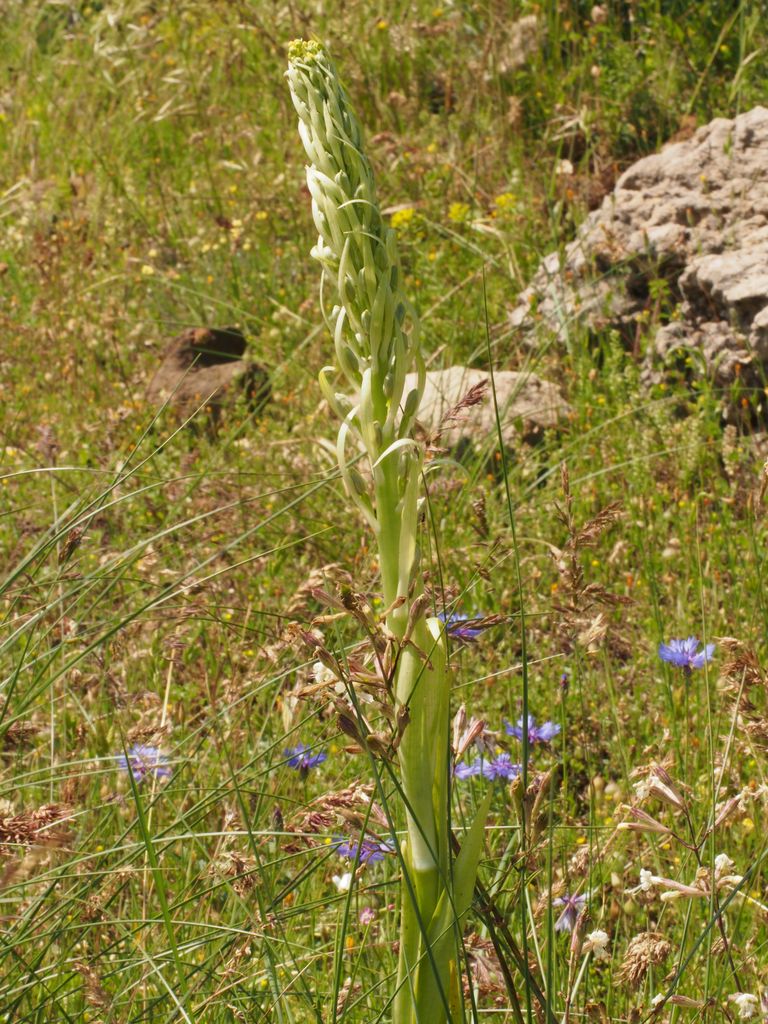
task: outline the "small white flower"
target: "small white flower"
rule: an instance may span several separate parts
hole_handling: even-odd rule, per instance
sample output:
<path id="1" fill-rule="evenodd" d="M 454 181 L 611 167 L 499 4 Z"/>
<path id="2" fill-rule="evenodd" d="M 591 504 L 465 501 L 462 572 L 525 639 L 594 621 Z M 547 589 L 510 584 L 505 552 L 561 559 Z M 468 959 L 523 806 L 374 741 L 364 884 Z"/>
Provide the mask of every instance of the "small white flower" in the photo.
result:
<path id="1" fill-rule="evenodd" d="M 313 665 L 312 671 L 316 684 L 330 684 L 336 682 L 337 678 L 334 672 L 320 661 L 316 661 Z"/>
<path id="2" fill-rule="evenodd" d="M 333 883 L 339 892 L 348 892 L 352 883 L 353 875 L 351 872 L 347 872 L 340 876 L 336 875 L 332 876 Z"/>
<path id="3" fill-rule="evenodd" d="M 640 779 L 634 784 L 634 788 L 637 799 L 640 801 L 647 799 L 651 794 L 652 785 L 655 778 L 651 775 Z"/>
<path id="4" fill-rule="evenodd" d="M 732 869 L 734 866 L 734 862 L 726 853 L 722 853 L 716 856 L 714 864 L 715 868 L 715 878 L 717 879 L 726 874 L 730 874 Z"/>
<path id="5" fill-rule="evenodd" d="M 654 996 L 651 1002 L 651 1008 L 654 1009 L 658 1008 L 665 1000 L 665 996 L 663 993 L 659 993 L 655 996 Z"/>
<path id="6" fill-rule="evenodd" d="M 594 959 L 599 960 L 610 959 L 610 954 L 608 947 L 610 940 L 609 934 L 602 930 L 596 930 L 587 935 L 586 940 L 585 949 L 593 954 Z"/>
<path id="7" fill-rule="evenodd" d="M 632 895 L 641 892 L 647 893 L 652 892 L 656 883 L 660 881 L 658 877 L 652 874 L 652 872 L 646 869 L 641 869 L 640 872 L 639 884 L 631 889 L 626 890 L 628 894 Z"/>
<path id="8" fill-rule="evenodd" d="M 740 1020 L 746 1020 L 750 1019 L 756 1015 L 759 1002 L 757 996 L 749 993 L 736 993 L 729 996 L 729 1001 L 735 1004 L 738 1014 Z"/>

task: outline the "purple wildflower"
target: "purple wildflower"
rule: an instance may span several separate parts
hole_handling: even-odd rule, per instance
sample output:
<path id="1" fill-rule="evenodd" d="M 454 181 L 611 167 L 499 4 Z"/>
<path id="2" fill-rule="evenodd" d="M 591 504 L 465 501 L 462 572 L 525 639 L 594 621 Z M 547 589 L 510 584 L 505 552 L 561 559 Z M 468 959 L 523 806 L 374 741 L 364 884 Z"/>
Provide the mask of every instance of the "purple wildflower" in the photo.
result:
<path id="1" fill-rule="evenodd" d="M 438 618 L 445 624 L 447 633 L 451 638 L 468 643 L 474 642 L 483 631 L 482 619 L 470 617 L 457 613 L 438 612 Z"/>
<path id="2" fill-rule="evenodd" d="M 298 771 L 303 779 L 305 778 L 309 771 L 327 759 L 327 755 L 324 751 L 314 755 L 310 753 L 311 749 L 307 744 L 299 743 L 295 747 L 286 749 L 282 752 L 286 758 L 288 766 Z"/>
<path id="3" fill-rule="evenodd" d="M 552 901 L 553 906 L 564 907 L 555 924 L 555 931 L 573 931 L 580 913 L 586 901 L 586 895 L 566 895 L 557 898 Z"/>
<path id="4" fill-rule="evenodd" d="M 454 769 L 454 777 L 464 779 L 481 774 L 486 778 L 493 780 L 499 779 L 510 780 L 516 778 L 521 770 L 521 764 L 511 762 L 511 754 L 503 753 L 488 761 L 478 756 L 472 764 L 457 764 Z"/>
<path id="5" fill-rule="evenodd" d="M 374 908 L 366 906 L 362 908 L 359 914 L 359 920 L 362 925 L 365 926 L 372 924 L 376 917 L 376 912 Z"/>
<path id="6" fill-rule="evenodd" d="M 360 843 L 354 840 L 342 840 L 338 842 L 336 849 L 340 856 L 356 861 L 362 864 L 373 863 L 383 860 L 386 854 L 394 854 L 395 850 L 394 843 L 391 838 L 381 840 L 365 836 Z"/>
<path id="7" fill-rule="evenodd" d="M 560 733 L 561 729 L 560 725 L 551 721 L 545 722 L 537 727 L 535 717 L 529 714 L 527 732 L 528 744 L 547 743 Z M 505 719 L 504 725 L 506 733 L 522 740 L 523 738 L 523 717 L 519 717 L 517 725 L 513 725 Z"/>
<path id="8" fill-rule="evenodd" d="M 157 747 L 137 744 L 132 746 L 125 754 L 117 755 L 117 765 L 120 770 L 129 771 L 137 784 L 142 782 L 146 775 L 153 773 L 158 779 L 168 777 L 172 774 L 171 769 L 168 765 L 168 759 Z"/>
<path id="9" fill-rule="evenodd" d="M 481 762 L 481 771 L 483 776 L 491 780 L 501 779 L 506 780 L 511 780 L 515 778 L 520 774 L 521 766 L 519 763 L 513 763 L 511 759 L 511 755 L 507 753 L 502 753 L 497 757 L 485 762 Z"/>
<path id="10" fill-rule="evenodd" d="M 671 639 L 669 644 L 660 643 L 658 651 L 660 659 L 682 669 L 686 676 L 690 676 L 693 669 L 703 667 L 713 656 L 716 645 L 711 643 L 704 646 L 699 651 L 699 640 L 694 636 L 690 636 L 686 639 Z"/>

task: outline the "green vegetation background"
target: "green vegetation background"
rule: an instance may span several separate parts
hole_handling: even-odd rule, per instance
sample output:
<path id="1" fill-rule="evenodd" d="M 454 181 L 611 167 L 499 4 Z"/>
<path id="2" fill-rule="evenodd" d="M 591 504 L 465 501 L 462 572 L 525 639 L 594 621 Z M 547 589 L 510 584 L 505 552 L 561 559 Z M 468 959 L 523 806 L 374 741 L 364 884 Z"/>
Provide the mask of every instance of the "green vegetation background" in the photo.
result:
<path id="1" fill-rule="evenodd" d="M 431 560 L 463 613 L 505 615 L 505 624 L 456 657 L 456 700 L 497 728 L 520 713 L 521 607 L 526 615 L 532 711 L 565 727 L 540 767 L 563 762 L 544 834 L 521 884 L 514 794 L 498 794 L 483 874 L 561 1012 L 569 982 L 568 939 L 554 933 L 547 892 L 576 884 L 573 857 L 586 850 L 577 884 L 590 893 L 591 926 L 611 933 L 612 960 L 590 963 L 573 996 L 577 1012 L 635 1019 L 683 964 L 679 991 L 723 1005 L 736 990 L 758 993 L 766 981 L 763 894 L 765 752 L 759 729 L 748 729 L 716 684 L 717 668 L 686 683 L 656 660 L 657 642 L 672 636 L 736 636 L 765 656 L 764 523 L 755 497 L 760 465 L 755 437 L 722 430 L 719 396 L 704 378 L 642 393 L 637 360 L 614 336 L 583 338 L 575 326 L 567 353 L 543 343 L 533 356 L 506 327 L 506 315 L 543 255 L 564 245 L 630 162 L 715 116 L 731 117 L 764 100 L 768 68 L 764 4 L 669 0 L 592 3 L 271 3 L 261 0 L 95 3 L 6 0 L 0 6 L 0 537 L 6 572 L 1 593 L 0 822 L 50 803 L 69 807 L 66 839 L 46 847 L 8 844 L 1 861 L 0 1007 L 9 1021 L 312 1021 L 384 1019 L 396 930 L 394 864 L 369 865 L 350 899 L 331 880 L 349 868 L 318 836 L 303 846 L 282 834 L 311 800 L 366 777 L 365 761 L 345 753 L 328 700 L 296 702 L 294 688 L 311 681 L 312 655 L 286 627 L 325 612 L 307 588 L 334 562 L 374 601 L 377 577 L 368 540 L 346 506 L 327 445 L 335 429 L 319 402 L 315 373 L 327 360 L 303 161 L 283 74 L 287 42 L 298 35 L 322 38 L 338 63 L 366 130 L 382 202 L 398 229 L 410 295 L 421 311 L 430 365 L 487 365 L 486 329 L 496 368 L 530 369 L 560 383 L 573 412 L 561 432 L 510 453 L 508 470 L 524 583 L 518 593 L 508 512 L 493 450 L 430 477 Z M 698 869 L 689 852 L 660 836 L 625 833 L 602 853 L 633 793 L 631 771 L 664 759 L 689 792 L 697 829 L 727 797 L 742 796 L 738 812 L 706 849 L 731 855 L 752 896 L 728 916 L 734 957 L 719 954 L 708 900 L 651 906 L 629 895 L 641 867 L 685 881 Z M 204 421 L 182 428 L 143 397 L 167 340 L 188 326 L 236 324 L 247 334 L 251 356 L 271 373 L 272 400 L 260 413 L 238 405 L 211 431 Z M 608 612 L 610 630 L 593 654 L 577 638 L 598 612 L 578 588 L 567 593 L 550 545 L 563 548 L 570 533 L 557 512 L 563 460 L 569 467 L 575 529 L 617 499 L 624 517 L 585 548 L 572 548 L 590 582 L 628 601 Z M 641 930 L 659 931 L 671 944 L 670 960 L 633 987 L 615 976 L 630 939 Z M 132 788 L 114 759 L 133 741 L 161 745 L 175 768 L 171 781 Z M 283 749 L 301 741 L 322 745 L 330 758 L 302 781 L 285 764 Z M 494 1020 L 513 1020 L 503 984 L 477 995 Z M 356 634 L 344 620 L 325 628 L 327 644 L 338 651 Z M 647 338 L 667 311 L 662 293 L 648 318 Z M 363 926 L 357 913 L 370 905 L 377 916 Z"/>

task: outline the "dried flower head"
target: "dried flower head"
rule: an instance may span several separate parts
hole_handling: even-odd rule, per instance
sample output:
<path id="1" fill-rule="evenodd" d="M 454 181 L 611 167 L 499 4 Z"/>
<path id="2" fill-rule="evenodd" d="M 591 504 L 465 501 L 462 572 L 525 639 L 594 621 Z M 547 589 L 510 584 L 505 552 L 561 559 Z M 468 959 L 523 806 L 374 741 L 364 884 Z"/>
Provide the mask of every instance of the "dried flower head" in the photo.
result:
<path id="1" fill-rule="evenodd" d="M 345 830 L 352 826 L 359 830 L 364 830 L 371 823 L 377 823 L 382 829 L 387 827 L 387 819 L 382 809 L 371 797 L 373 789 L 372 784 L 354 784 L 342 790 L 323 793 L 310 802 L 309 806 L 291 819 L 286 826 L 286 831 L 299 836 L 305 845 L 310 845 L 310 837 L 319 833 L 327 833 L 337 830 Z M 288 845 L 285 849 L 296 849 L 295 845 Z"/>
<path id="2" fill-rule="evenodd" d="M 671 944 L 658 932 L 640 932 L 631 939 L 616 977 L 620 984 L 627 984 L 635 990 L 639 987 L 651 967 L 660 965 L 666 960 L 672 950 Z"/>
<path id="3" fill-rule="evenodd" d="M 471 973 L 471 979 L 477 988 L 478 995 L 488 997 L 500 997 L 506 995 L 506 988 L 503 972 L 494 945 L 490 940 L 482 938 L 475 933 L 471 933 L 463 940 L 468 959 Z M 470 978 L 464 977 L 464 995 L 469 996 Z"/>
<path id="4" fill-rule="evenodd" d="M 672 830 L 637 807 L 627 807 L 625 810 L 633 820 L 620 822 L 617 828 L 621 831 L 630 831 L 656 833 L 663 835 L 668 835 L 672 834 Z"/>
<path id="5" fill-rule="evenodd" d="M 669 1006 L 673 1006 L 700 1011 L 704 1009 L 706 1005 L 702 1000 L 697 1000 L 687 996 L 674 993 L 670 995 L 666 995 L 663 993 L 659 993 L 651 1000 L 651 1010 L 654 1015 L 658 1014 L 662 1008 Z"/>
<path id="6" fill-rule="evenodd" d="M 600 607 L 615 607 L 629 602 L 623 595 L 615 595 L 598 583 L 587 583 L 581 557 L 583 550 L 594 546 L 602 535 L 622 517 L 620 503 L 610 504 L 580 528 L 576 523 L 573 511 L 573 503 L 567 467 L 563 464 L 561 474 L 564 501 L 562 505 L 556 505 L 556 511 L 568 534 L 565 545 L 561 548 L 549 545 L 559 579 L 554 609 L 557 614 L 556 628 L 568 650 L 573 650 L 577 644 L 590 652 L 598 649 L 608 632 L 610 623 Z"/>
<path id="7" fill-rule="evenodd" d="M 734 862 L 726 853 L 720 853 L 715 858 L 715 876 L 717 880 L 724 875 L 730 874 L 734 866 Z"/>
<path id="8" fill-rule="evenodd" d="M 467 720 L 466 710 L 463 704 L 453 719 L 453 736 L 452 747 L 454 755 L 459 760 L 473 744 L 481 754 L 492 754 L 497 745 L 497 737 L 495 732 L 488 729 L 485 721 L 474 717 Z"/>
<path id="9" fill-rule="evenodd" d="M 342 1018 L 345 1014 L 347 1003 L 360 993 L 362 989 L 362 983 L 359 979 L 354 981 L 351 976 L 347 976 L 339 991 L 335 1009 L 335 1018 Z"/>
<path id="10" fill-rule="evenodd" d="M 232 888 L 243 899 L 255 887 L 258 882 L 257 868 L 255 860 L 249 856 L 243 856 L 230 850 L 224 863 L 222 872 L 223 876 L 231 880 Z"/>
<path id="11" fill-rule="evenodd" d="M 87 1003 L 95 1009 L 105 1011 L 110 1007 L 111 1001 L 104 989 L 99 976 L 92 966 L 82 961 L 77 961 L 72 964 L 72 969 L 81 975 L 84 981 L 84 993 Z"/>
<path id="12" fill-rule="evenodd" d="M 679 811 L 685 809 L 685 802 L 679 790 L 680 788 L 672 779 L 663 766 L 653 764 L 649 768 L 637 769 L 631 774 L 642 776 L 633 784 L 638 801 L 654 798 L 666 803 Z"/>
<path id="13" fill-rule="evenodd" d="M 762 668 L 756 653 L 744 644 L 734 638 L 722 637 L 719 642 L 726 655 L 726 660 L 721 670 L 719 685 L 732 701 L 737 715 L 739 730 L 743 729 L 752 740 L 763 744 L 768 742 L 768 718 L 765 701 L 768 690 L 768 674 Z"/>
<path id="14" fill-rule="evenodd" d="M 429 440 L 430 445 L 437 445 L 444 431 L 450 424 L 460 422 L 463 418 L 462 413 L 486 400 L 490 384 L 490 380 L 486 378 L 471 386 L 457 403 L 444 414 L 436 431 Z"/>
<path id="15" fill-rule="evenodd" d="M 31 811 L 0 817 L 0 853 L 16 852 L 13 848 L 37 845 L 58 846 L 65 842 L 68 834 L 62 820 L 70 815 L 70 808 L 57 804 L 48 804 Z"/>

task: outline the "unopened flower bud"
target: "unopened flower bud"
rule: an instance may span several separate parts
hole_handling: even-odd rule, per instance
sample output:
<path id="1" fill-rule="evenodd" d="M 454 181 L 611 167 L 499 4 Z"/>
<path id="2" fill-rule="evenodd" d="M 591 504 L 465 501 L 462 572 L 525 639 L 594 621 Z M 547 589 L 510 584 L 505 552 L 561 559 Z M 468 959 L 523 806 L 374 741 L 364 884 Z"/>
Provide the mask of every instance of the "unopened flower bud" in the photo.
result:
<path id="1" fill-rule="evenodd" d="M 358 359 L 352 350 L 349 346 L 346 346 L 342 351 L 343 367 L 346 371 L 355 376 L 359 375 L 360 371 Z"/>
<path id="2" fill-rule="evenodd" d="M 364 479 L 358 470 L 351 466 L 348 471 L 349 478 L 356 493 L 360 495 L 367 495 L 368 492 L 368 488 Z"/>
<path id="3" fill-rule="evenodd" d="M 403 406 L 403 419 L 406 420 L 414 416 L 418 408 L 421 396 L 418 389 L 413 389 L 408 393 Z"/>

